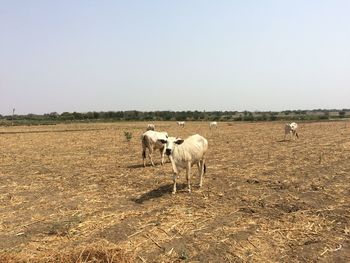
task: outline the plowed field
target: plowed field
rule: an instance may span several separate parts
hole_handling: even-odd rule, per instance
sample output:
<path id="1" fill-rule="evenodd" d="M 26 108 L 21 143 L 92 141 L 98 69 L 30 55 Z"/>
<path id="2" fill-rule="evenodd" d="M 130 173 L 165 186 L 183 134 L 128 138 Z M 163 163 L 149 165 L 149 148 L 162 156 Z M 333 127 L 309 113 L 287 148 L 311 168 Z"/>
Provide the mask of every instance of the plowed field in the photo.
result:
<path id="1" fill-rule="evenodd" d="M 142 167 L 140 137 L 148 123 L 142 122 L 125 122 L 108 124 L 77 124 L 46 126 L 0 127 L 0 262 L 22 262 L 83 262 L 95 259 L 104 262 L 320 262 L 350 262 L 350 122 L 299 123 L 299 140 L 284 140 L 284 124 L 276 122 L 256 123 L 219 123 L 219 128 L 210 130 L 207 122 L 187 122 L 185 128 L 179 128 L 175 122 L 155 122 L 156 129 L 167 131 L 170 135 L 184 138 L 197 132 L 208 139 L 207 170 L 202 188 L 198 188 L 198 177 L 194 168 L 193 189 L 192 194 L 186 191 L 184 171 L 180 175 L 177 195 L 172 195 L 171 165 L 169 161 L 161 167 L 159 152 L 154 153 L 155 166 Z M 130 131 L 133 136 L 129 143 L 124 136 L 124 131 Z"/>

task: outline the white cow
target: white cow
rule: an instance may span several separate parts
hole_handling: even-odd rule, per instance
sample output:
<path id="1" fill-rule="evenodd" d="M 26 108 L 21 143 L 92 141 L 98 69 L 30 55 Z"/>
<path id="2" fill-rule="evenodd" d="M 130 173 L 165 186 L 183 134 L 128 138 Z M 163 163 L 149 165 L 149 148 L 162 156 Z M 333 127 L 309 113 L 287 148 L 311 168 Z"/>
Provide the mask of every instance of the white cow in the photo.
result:
<path id="1" fill-rule="evenodd" d="M 149 130 L 153 130 L 154 132 L 155 128 L 155 125 L 153 124 L 148 124 L 147 127 L 147 132 Z"/>
<path id="2" fill-rule="evenodd" d="M 178 126 L 183 127 L 185 126 L 185 121 L 179 121 L 177 122 Z"/>
<path id="3" fill-rule="evenodd" d="M 146 164 L 146 149 L 148 149 L 149 153 L 148 153 L 152 166 L 154 166 L 154 163 L 152 158 L 152 154 L 154 150 L 159 149 L 161 156 L 161 164 L 163 165 L 164 163 L 165 145 L 160 142 L 159 140 L 165 140 L 169 137 L 168 136 L 167 132 L 159 132 L 151 130 L 148 130 L 141 136 L 142 148 L 143 165 L 145 168 Z"/>
<path id="4" fill-rule="evenodd" d="M 215 121 L 211 122 L 209 124 L 210 129 L 215 127 L 216 129 L 218 125 L 219 124 Z"/>
<path id="5" fill-rule="evenodd" d="M 285 133 L 284 140 L 286 140 L 287 135 L 290 134 L 290 138 L 294 140 L 295 140 L 295 136 L 297 138 L 299 138 L 297 131 L 298 127 L 297 123 L 293 122 L 289 124 L 286 124 L 285 127 Z"/>
<path id="6" fill-rule="evenodd" d="M 205 154 L 208 148 L 208 143 L 206 139 L 200 135 L 196 134 L 196 135 L 191 136 L 184 140 L 180 138 L 170 137 L 165 140 L 161 140 L 161 142 L 166 144 L 166 148 L 165 152 L 168 155 L 172 165 L 173 173 L 173 189 L 172 193 L 175 194 L 176 192 L 176 180 L 179 174 L 179 170 L 186 169 L 186 175 L 188 186 L 188 191 L 191 192 L 191 169 L 192 165 L 197 164 L 200 180 L 199 186 L 201 187 L 203 180 L 203 176 L 206 170 L 205 161 Z"/>

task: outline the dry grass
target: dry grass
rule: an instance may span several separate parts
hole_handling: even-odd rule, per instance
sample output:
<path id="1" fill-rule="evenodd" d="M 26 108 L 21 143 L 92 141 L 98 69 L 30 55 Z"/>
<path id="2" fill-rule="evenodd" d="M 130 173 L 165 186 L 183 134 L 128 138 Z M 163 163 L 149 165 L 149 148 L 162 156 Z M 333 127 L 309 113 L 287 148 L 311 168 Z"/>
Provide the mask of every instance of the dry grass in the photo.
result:
<path id="1" fill-rule="evenodd" d="M 28 253 L 0 253 L 0 262 L 15 263 L 21 262 L 26 263 L 62 263 L 60 262 L 69 263 L 102 263 L 106 262 L 111 263 L 118 263 L 122 262 L 129 263 L 134 262 L 132 257 L 130 255 L 126 255 L 121 249 L 116 247 L 112 247 L 108 244 L 95 243 L 82 248 L 77 247 L 73 249 L 66 251 L 57 251 L 53 250 L 44 252 L 40 254 L 40 256 L 31 257 Z"/>
<path id="2" fill-rule="evenodd" d="M 78 124 L 37 127 L 1 127 L 0 133 L 0 262 L 245 262 L 350 262 L 350 125 L 345 122 L 301 123 L 300 128 L 300 139 L 296 141 L 283 141 L 283 123 L 219 123 L 219 129 L 209 130 L 208 123 L 187 123 L 186 128 L 178 128 L 175 122 L 156 122 L 157 129 L 166 130 L 170 134 L 184 137 L 198 132 L 209 140 L 208 169 L 203 188 L 198 189 L 198 176 L 194 177 L 193 193 L 188 194 L 185 189 L 183 173 L 180 178 L 179 191 L 175 196 L 171 195 L 171 169 L 170 165 L 142 168 L 140 136 L 146 127 L 146 123 L 134 123 L 110 124 Z M 134 135 L 129 143 L 124 136 L 126 130 Z M 157 152 L 154 158 L 158 164 L 160 160 Z"/>

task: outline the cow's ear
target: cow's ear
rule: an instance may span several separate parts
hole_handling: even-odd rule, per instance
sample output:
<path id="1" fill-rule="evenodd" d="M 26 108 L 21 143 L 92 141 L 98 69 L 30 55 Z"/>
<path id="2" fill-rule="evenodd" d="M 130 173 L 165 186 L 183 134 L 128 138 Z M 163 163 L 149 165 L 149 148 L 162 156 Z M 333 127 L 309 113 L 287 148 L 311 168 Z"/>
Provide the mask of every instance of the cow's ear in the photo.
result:
<path id="1" fill-rule="evenodd" d="M 176 139 L 175 143 L 179 145 L 180 145 L 185 141 L 182 139 Z"/>
<path id="2" fill-rule="evenodd" d="M 163 144 L 165 144 L 167 141 L 163 139 L 159 139 L 157 140 Z"/>

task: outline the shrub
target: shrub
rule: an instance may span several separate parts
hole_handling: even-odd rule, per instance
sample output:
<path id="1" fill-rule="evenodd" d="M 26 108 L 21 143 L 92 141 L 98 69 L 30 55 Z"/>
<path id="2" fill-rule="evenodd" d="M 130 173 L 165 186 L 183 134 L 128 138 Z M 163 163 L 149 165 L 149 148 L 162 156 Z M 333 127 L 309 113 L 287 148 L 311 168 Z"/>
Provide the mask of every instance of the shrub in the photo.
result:
<path id="1" fill-rule="evenodd" d="M 124 135 L 127 141 L 129 142 L 132 138 L 132 133 L 128 131 L 124 131 Z"/>
<path id="2" fill-rule="evenodd" d="M 347 111 L 339 111 L 339 113 L 338 113 L 340 118 L 345 118 L 346 112 Z"/>

